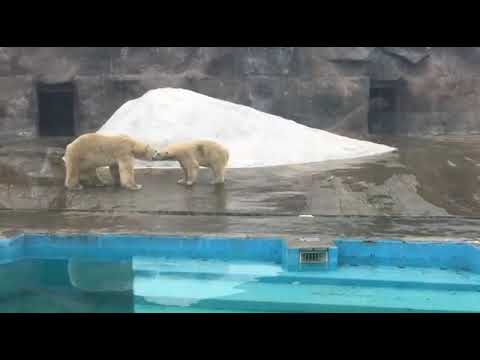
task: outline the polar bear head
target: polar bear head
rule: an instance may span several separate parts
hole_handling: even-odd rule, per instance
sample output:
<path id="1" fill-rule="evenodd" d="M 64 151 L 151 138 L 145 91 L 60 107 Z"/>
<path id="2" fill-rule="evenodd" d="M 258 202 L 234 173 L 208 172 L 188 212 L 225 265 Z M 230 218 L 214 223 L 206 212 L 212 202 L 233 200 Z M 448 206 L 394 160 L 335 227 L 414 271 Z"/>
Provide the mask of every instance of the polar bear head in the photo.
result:
<path id="1" fill-rule="evenodd" d="M 158 151 L 154 148 L 149 145 L 145 144 L 137 144 L 134 148 L 133 153 L 134 151 L 134 156 L 139 159 L 151 161 L 155 159 L 158 155 Z"/>
<path id="2" fill-rule="evenodd" d="M 153 160 L 161 161 L 162 160 L 175 160 L 175 156 L 173 152 L 167 148 L 163 148 L 165 149 L 158 150 L 156 155 L 154 156 Z"/>

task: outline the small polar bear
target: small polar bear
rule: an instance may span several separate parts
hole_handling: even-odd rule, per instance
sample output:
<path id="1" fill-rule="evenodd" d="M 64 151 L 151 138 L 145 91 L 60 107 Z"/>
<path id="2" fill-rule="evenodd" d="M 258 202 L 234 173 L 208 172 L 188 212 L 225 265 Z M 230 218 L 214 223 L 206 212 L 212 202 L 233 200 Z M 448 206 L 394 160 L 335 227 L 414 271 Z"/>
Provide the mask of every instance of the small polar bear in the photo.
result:
<path id="1" fill-rule="evenodd" d="M 89 182 L 97 186 L 103 186 L 102 181 L 97 177 L 96 168 L 101 167 L 108 166 L 115 185 L 120 185 L 125 188 L 131 190 L 138 190 L 143 187 L 135 183 L 134 172 L 134 159 L 151 160 L 157 155 L 157 151 L 148 145 L 144 143 L 137 141 L 126 135 L 105 135 L 94 133 L 88 133 L 80 136 L 66 147 L 65 154 L 63 158 L 66 169 L 65 187 L 71 190 L 80 190 L 83 188 L 80 182 L 80 175 L 83 174 L 87 175 Z"/>
<path id="2" fill-rule="evenodd" d="M 201 166 L 210 168 L 213 174 L 213 179 L 210 184 L 220 184 L 224 183 L 225 169 L 229 159 L 229 153 L 226 147 L 213 141 L 205 140 L 192 141 L 192 142 L 169 145 L 159 150 L 153 160 L 175 160 L 179 162 L 183 170 L 184 176 L 177 183 L 189 186 L 193 185 L 196 181 L 200 165 Z"/>

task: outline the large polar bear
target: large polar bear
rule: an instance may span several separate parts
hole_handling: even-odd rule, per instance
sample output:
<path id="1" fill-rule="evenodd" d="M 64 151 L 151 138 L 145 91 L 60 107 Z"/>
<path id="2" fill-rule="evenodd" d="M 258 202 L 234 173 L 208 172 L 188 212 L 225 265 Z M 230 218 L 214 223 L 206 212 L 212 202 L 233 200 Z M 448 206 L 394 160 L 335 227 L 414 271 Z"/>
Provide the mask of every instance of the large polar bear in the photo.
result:
<path id="1" fill-rule="evenodd" d="M 98 186 L 104 185 L 97 176 L 96 169 L 108 165 L 115 185 L 121 184 L 122 187 L 132 190 L 138 190 L 143 187 L 135 183 L 134 172 L 134 162 L 135 158 L 146 160 L 151 160 L 157 155 L 157 151 L 148 145 L 141 142 L 137 141 L 126 135 L 105 135 L 94 133 L 88 133 L 80 136 L 67 146 L 63 159 L 65 163 L 66 171 L 65 186 L 71 190 L 80 190 L 83 188 L 80 184 L 80 177 L 81 173 L 87 175 L 90 182 Z"/>
<path id="2" fill-rule="evenodd" d="M 219 184 L 224 183 L 224 179 L 225 169 L 229 159 L 229 152 L 224 146 L 215 142 L 207 140 L 199 140 L 191 142 L 170 145 L 158 150 L 157 156 L 154 156 L 154 160 L 177 160 L 183 169 L 184 175 L 177 183 L 190 186 L 195 183 L 198 173 L 199 167 L 201 166 L 210 168 L 213 174 L 213 179 L 210 184 Z"/>

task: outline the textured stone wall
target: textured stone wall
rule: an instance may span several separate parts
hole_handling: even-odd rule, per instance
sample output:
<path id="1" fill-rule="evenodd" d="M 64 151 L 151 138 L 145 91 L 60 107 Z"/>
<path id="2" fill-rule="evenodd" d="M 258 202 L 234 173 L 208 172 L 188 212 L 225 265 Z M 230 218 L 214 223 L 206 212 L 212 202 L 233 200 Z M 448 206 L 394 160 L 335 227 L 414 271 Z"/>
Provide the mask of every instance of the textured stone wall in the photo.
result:
<path id="1" fill-rule="evenodd" d="M 470 133 L 480 131 L 479 106 L 479 82 L 476 75 L 480 70 L 480 48 L 323 47 L 319 48 L 286 47 L 268 48 L 165 47 L 91 48 L 81 47 L 71 48 L 0 48 L 0 134 L 29 130 L 35 132 L 37 109 L 34 83 L 38 81 L 54 83 L 72 80 L 76 83 L 78 119 L 80 132 L 95 130 L 104 123 L 121 104 L 130 99 L 140 96 L 149 89 L 168 86 L 188 88 L 218 98 L 246 105 L 294 120 L 308 126 L 361 136 L 367 133 L 370 81 L 405 79 L 407 85 L 402 94 L 400 113 L 396 120 L 395 130 L 402 134 Z"/>

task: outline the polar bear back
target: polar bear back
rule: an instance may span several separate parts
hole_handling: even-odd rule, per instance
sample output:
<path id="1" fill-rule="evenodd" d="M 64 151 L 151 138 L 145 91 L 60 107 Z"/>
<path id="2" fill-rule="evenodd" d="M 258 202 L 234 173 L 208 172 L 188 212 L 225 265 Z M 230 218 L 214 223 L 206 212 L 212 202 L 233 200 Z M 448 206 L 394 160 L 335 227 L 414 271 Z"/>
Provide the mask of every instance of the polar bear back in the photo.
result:
<path id="1" fill-rule="evenodd" d="M 171 145 L 166 147 L 164 150 L 169 153 L 170 156 L 178 160 L 187 157 L 192 157 L 197 161 L 200 166 L 209 167 L 218 164 L 225 167 L 229 159 L 229 153 L 227 148 L 220 144 L 209 140 L 198 140 L 191 142 Z"/>
<path id="2" fill-rule="evenodd" d="M 80 136 L 66 147 L 65 158 L 71 161 L 77 161 L 89 166 L 106 166 L 114 163 L 120 159 L 137 155 L 140 156 L 147 151 L 147 145 L 138 142 L 126 135 L 106 135 L 91 133 Z"/>

